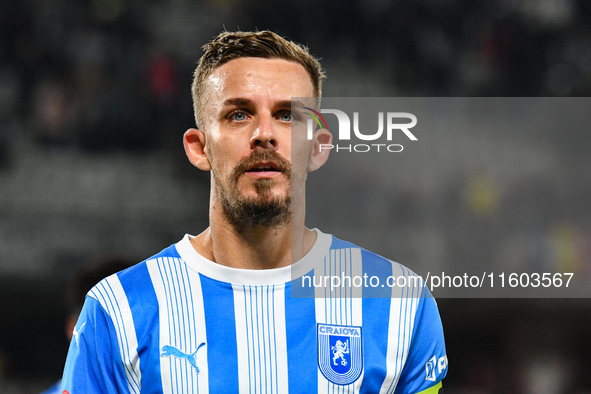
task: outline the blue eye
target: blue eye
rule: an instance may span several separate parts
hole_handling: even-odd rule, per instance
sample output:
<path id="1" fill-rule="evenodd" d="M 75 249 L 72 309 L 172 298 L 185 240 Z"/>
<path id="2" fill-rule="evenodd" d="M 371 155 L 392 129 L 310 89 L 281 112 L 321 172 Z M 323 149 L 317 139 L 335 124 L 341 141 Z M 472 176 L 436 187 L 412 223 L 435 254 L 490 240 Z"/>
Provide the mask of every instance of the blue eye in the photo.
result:
<path id="1" fill-rule="evenodd" d="M 286 122 L 291 122 L 292 120 L 292 115 L 293 114 L 285 112 L 287 113 L 282 113 L 280 117 L 281 121 Z"/>
<path id="2" fill-rule="evenodd" d="M 233 120 L 238 121 L 242 121 L 246 120 L 246 114 L 242 112 L 237 112 L 233 114 L 232 115 Z"/>

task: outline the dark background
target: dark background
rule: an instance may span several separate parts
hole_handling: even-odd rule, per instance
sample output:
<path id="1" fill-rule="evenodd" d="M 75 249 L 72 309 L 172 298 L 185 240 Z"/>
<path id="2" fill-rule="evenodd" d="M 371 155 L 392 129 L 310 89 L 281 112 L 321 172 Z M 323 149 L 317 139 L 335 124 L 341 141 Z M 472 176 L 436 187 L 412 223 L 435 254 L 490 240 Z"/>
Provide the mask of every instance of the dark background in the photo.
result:
<path id="1" fill-rule="evenodd" d="M 185 232 L 196 234 L 207 226 L 208 176 L 193 168 L 185 159 L 181 143 L 182 132 L 194 125 L 189 86 L 203 44 L 224 29 L 270 29 L 309 46 L 328 72 L 324 96 L 588 96 L 591 91 L 591 8 L 588 2 L 572 0 L 487 1 L 447 0 L 398 1 L 378 0 L 251 2 L 236 0 L 91 0 L 0 1 L 0 393 L 36 393 L 60 377 L 67 349 L 64 294 L 76 271 L 113 257 L 139 261 L 180 239 Z M 471 170 L 485 145 L 495 143 L 494 135 L 463 147 L 465 165 L 453 171 L 465 171 L 474 183 L 447 183 L 444 189 L 435 188 L 436 182 L 408 180 L 392 200 L 380 200 L 392 221 L 409 226 L 412 237 L 380 241 L 374 249 L 411 267 L 414 260 L 432 260 L 434 265 L 467 264 L 495 246 L 499 232 L 494 219 L 514 214 L 520 221 L 513 231 L 499 233 L 513 240 L 507 256 L 521 255 L 525 259 L 562 262 L 577 272 L 589 272 L 590 218 L 584 202 L 589 200 L 588 136 L 557 126 L 552 141 L 569 171 L 559 173 L 563 182 L 545 182 L 546 150 L 528 152 L 525 158 L 531 171 L 513 182 L 511 166 L 498 173 Z M 590 393 L 591 308 L 588 300 L 443 299 L 438 299 L 445 331 L 450 367 L 446 383 L 446 393 Z M 331 195 L 329 186 L 320 193 L 332 204 L 348 200 Z M 419 179 L 439 178 L 436 167 Z M 372 205 L 375 196 L 365 196 L 360 202 Z M 463 245 L 477 239 L 471 249 Z M 350 186 L 362 190 L 361 182 Z"/>

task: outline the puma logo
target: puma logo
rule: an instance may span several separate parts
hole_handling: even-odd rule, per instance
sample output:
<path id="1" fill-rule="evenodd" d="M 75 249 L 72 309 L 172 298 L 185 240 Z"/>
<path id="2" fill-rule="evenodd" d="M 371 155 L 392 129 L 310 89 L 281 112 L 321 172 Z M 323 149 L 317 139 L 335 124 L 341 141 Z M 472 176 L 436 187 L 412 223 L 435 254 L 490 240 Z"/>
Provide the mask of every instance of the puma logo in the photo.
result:
<path id="1" fill-rule="evenodd" d="M 196 355 L 200 348 L 204 346 L 206 342 L 202 342 L 193 353 L 189 354 L 183 352 L 176 348 L 172 346 L 168 345 L 163 346 L 162 351 L 161 357 L 168 357 L 185 358 L 196 370 L 198 374 L 200 371 L 196 363 Z"/>
<path id="2" fill-rule="evenodd" d="M 73 336 L 76 341 L 77 348 L 79 345 L 79 336 L 82 330 L 86 323 L 85 321 L 80 327 L 77 331 L 75 327 L 74 326 L 73 332 Z"/>

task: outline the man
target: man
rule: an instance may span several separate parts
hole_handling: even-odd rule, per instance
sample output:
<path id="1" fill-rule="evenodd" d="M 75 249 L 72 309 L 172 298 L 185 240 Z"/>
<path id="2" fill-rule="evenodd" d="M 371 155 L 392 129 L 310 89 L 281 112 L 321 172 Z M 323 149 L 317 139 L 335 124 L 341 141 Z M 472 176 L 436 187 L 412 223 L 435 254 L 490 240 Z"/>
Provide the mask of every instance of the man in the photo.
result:
<path id="1" fill-rule="evenodd" d="M 330 133 L 324 129 L 314 130 L 312 141 L 292 134 L 302 123 L 300 108 L 296 104 L 292 115 L 292 97 L 320 97 L 323 75 L 320 65 L 305 49 L 268 31 L 252 33 L 223 33 L 204 47 L 205 52 L 194 75 L 193 96 L 198 129 L 188 129 L 183 138 L 188 159 L 200 169 L 211 172 L 210 227 L 196 237 L 188 235 L 159 254 L 123 272 L 106 278 L 91 290 L 76 328 L 80 340 L 71 344 L 63 380 L 63 391 L 70 393 L 358 393 L 437 393 L 448 368 L 441 323 L 435 303 L 423 286 L 384 298 L 352 297 L 299 298 L 291 295 L 295 288 L 304 274 L 326 272 L 339 265 L 357 271 L 409 277 L 409 269 L 321 232 L 304 227 L 306 173 L 320 168 L 328 159 L 328 151 L 319 149 L 320 144 L 332 142 Z"/>

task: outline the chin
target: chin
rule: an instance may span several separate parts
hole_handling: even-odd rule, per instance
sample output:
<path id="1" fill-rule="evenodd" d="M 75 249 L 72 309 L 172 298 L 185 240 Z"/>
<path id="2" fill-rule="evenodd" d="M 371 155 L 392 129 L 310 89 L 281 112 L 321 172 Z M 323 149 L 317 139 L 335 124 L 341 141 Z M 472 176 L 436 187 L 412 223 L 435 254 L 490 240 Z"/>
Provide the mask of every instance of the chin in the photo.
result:
<path id="1" fill-rule="evenodd" d="M 288 193 L 274 193 L 269 193 L 261 194 L 255 193 L 250 196 L 245 196 L 244 199 L 249 200 L 254 202 L 267 203 L 278 201 L 285 201 L 286 198 L 290 198 Z"/>
<path id="2" fill-rule="evenodd" d="M 269 179 L 260 179 L 255 182 L 252 186 L 254 190 L 249 191 L 250 196 L 244 196 L 247 198 L 260 198 L 265 200 L 274 199 L 283 199 L 290 194 L 289 186 L 279 185 L 276 181 Z"/>

